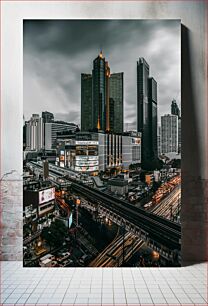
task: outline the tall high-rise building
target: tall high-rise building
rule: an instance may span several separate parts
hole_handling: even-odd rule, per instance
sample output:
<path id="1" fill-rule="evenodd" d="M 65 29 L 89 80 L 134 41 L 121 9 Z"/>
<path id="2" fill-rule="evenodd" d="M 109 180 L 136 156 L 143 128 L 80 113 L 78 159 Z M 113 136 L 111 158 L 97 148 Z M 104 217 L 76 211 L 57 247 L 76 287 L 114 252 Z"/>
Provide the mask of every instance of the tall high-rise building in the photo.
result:
<path id="1" fill-rule="evenodd" d="M 46 146 L 45 142 L 46 140 L 45 131 L 46 133 L 45 128 L 45 123 L 49 123 L 54 122 L 54 117 L 53 113 L 46 111 L 44 112 L 42 112 L 43 126 L 43 148 L 45 151 L 45 144 Z"/>
<path id="2" fill-rule="evenodd" d="M 113 131 L 114 131 L 114 118 L 116 110 L 115 107 L 115 102 L 113 98 L 109 98 L 109 118 L 110 130 Z"/>
<path id="3" fill-rule="evenodd" d="M 92 75 L 90 74 L 86 74 L 82 73 L 81 76 L 81 128 L 83 131 L 87 131 L 93 128 L 93 117 L 92 98 Z"/>
<path id="4" fill-rule="evenodd" d="M 36 114 L 33 114 L 30 120 L 26 122 L 26 150 L 33 150 L 38 151 L 42 149 L 44 144 L 43 143 L 43 136 L 44 138 L 43 131 L 43 119 L 38 116 L 40 115 Z"/>
<path id="5" fill-rule="evenodd" d="M 139 61 L 137 61 L 137 131 L 142 133 L 142 163 L 144 166 L 146 162 L 148 162 L 157 157 L 157 84 L 154 79 L 149 77 L 149 66 L 147 62 L 146 62 L 144 58 L 139 58 Z"/>
<path id="6" fill-rule="evenodd" d="M 103 56 L 101 51 L 97 58 L 93 61 L 92 82 L 92 101 L 93 109 L 92 113 L 93 119 L 93 129 L 97 128 L 97 129 L 105 131 L 106 129 L 106 105 L 110 103 L 106 101 L 106 68 L 107 64 L 104 57 Z"/>
<path id="7" fill-rule="evenodd" d="M 181 153 L 181 117 L 178 117 L 178 152 Z"/>
<path id="8" fill-rule="evenodd" d="M 161 117 L 161 141 L 162 153 L 178 153 L 178 117 L 179 116 L 175 115 L 168 114 Z"/>
<path id="9" fill-rule="evenodd" d="M 180 110 L 177 104 L 175 99 L 173 99 L 171 105 L 171 114 L 174 115 L 178 115 L 176 116 L 180 117 Z"/>
<path id="10" fill-rule="evenodd" d="M 81 74 L 81 129 L 84 131 L 94 130 L 96 129 L 109 132 L 118 133 L 123 133 L 123 73 L 118 73 L 110 74 L 110 68 L 108 63 L 103 56 L 102 51 L 98 56 L 93 62 L 93 67 L 92 74 Z"/>
<path id="11" fill-rule="evenodd" d="M 53 113 L 46 111 L 44 112 L 42 112 L 43 123 L 47 123 L 52 122 L 54 121 L 54 117 Z"/>
<path id="12" fill-rule="evenodd" d="M 114 73 L 110 75 L 110 98 L 112 102 L 111 107 L 113 106 L 114 111 L 113 114 L 113 118 L 110 112 L 110 118 L 112 123 L 109 130 L 113 132 L 114 133 L 123 133 L 123 72 L 119 73 Z"/>
<path id="13" fill-rule="evenodd" d="M 149 121 L 150 135 L 150 139 L 152 152 L 152 156 L 153 158 L 157 158 L 158 154 L 157 145 L 157 83 L 152 77 L 148 79 L 148 94 L 149 114 Z"/>
<path id="14" fill-rule="evenodd" d="M 177 115 L 178 117 L 178 151 L 180 154 L 181 150 L 181 123 L 180 110 L 178 105 L 175 99 L 174 98 L 171 104 L 171 114 L 173 115 Z"/>
<path id="15" fill-rule="evenodd" d="M 126 122 L 124 125 L 124 130 L 125 132 L 130 131 L 135 131 L 136 133 L 137 129 L 137 122 L 136 121 L 134 122 L 130 122 L 132 123 Z"/>
<path id="16" fill-rule="evenodd" d="M 158 126 L 157 142 L 158 148 L 158 155 L 160 156 L 162 151 L 161 148 L 161 126 Z"/>

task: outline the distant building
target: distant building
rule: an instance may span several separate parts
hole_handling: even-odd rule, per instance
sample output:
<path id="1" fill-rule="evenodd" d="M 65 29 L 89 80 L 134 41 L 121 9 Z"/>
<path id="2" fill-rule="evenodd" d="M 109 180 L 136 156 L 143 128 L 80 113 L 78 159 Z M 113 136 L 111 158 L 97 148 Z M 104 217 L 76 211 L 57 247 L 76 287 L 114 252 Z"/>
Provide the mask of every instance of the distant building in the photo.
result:
<path id="1" fill-rule="evenodd" d="M 157 158 L 158 157 L 157 140 L 157 83 L 152 77 L 148 79 L 148 94 L 149 114 L 149 118 L 150 132 L 150 136 L 151 148 L 152 152 L 151 154 L 153 158 Z"/>
<path id="2" fill-rule="evenodd" d="M 32 218 L 34 220 L 38 218 L 40 218 L 54 211 L 55 205 L 55 187 L 51 185 L 52 186 L 44 187 L 38 186 L 37 181 L 25 181 L 23 185 L 23 219 L 25 223 L 27 220 Z"/>
<path id="3" fill-rule="evenodd" d="M 53 113 L 51 113 L 47 111 L 43 112 L 42 111 L 43 126 L 43 147 L 45 152 L 45 138 L 46 140 L 45 133 L 45 123 L 50 123 L 54 121 L 54 117 Z"/>
<path id="4" fill-rule="evenodd" d="M 172 99 L 171 110 L 171 114 L 174 115 L 178 115 L 176 116 L 180 117 L 180 110 L 177 104 L 175 98 L 173 101 Z"/>
<path id="5" fill-rule="evenodd" d="M 178 151 L 180 154 L 181 150 L 181 121 L 180 110 L 177 103 L 176 104 L 176 100 L 173 100 L 171 104 L 171 114 L 173 115 L 177 115 L 178 117 Z"/>
<path id="6" fill-rule="evenodd" d="M 153 173 L 154 175 L 154 180 L 155 182 L 159 182 L 160 180 L 160 171 L 156 170 L 155 169 Z"/>
<path id="7" fill-rule="evenodd" d="M 57 137 L 57 133 L 63 131 L 74 131 L 78 128 L 76 124 L 59 121 L 54 121 L 56 122 L 45 123 L 45 150 L 49 150 L 57 148 L 56 147 Z"/>
<path id="8" fill-rule="evenodd" d="M 123 133 L 123 72 L 121 73 L 114 73 L 110 75 L 110 97 L 111 103 L 110 108 L 110 123 L 111 121 L 110 127 L 110 131 L 113 133 Z M 111 108 L 114 108 L 112 112 Z"/>
<path id="9" fill-rule="evenodd" d="M 161 126 L 158 126 L 157 140 L 158 150 L 158 156 L 160 156 L 162 151 L 161 148 Z"/>
<path id="10" fill-rule="evenodd" d="M 73 170 L 86 173 L 98 174 L 98 172 L 113 168 L 122 169 L 120 168 L 128 169 L 129 165 L 133 163 L 141 163 L 141 135 L 139 134 L 133 136 L 127 135 L 112 134 L 100 132 L 78 132 L 73 140 L 63 141 L 59 146 L 57 150 L 59 160 L 58 165 L 68 167 Z"/>
<path id="11" fill-rule="evenodd" d="M 51 113 L 47 111 L 43 112 L 42 113 L 43 123 L 47 123 L 52 122 L 54 121 L 54 117 L 53 113 Z"/>
<path id="12" fill-rule="evenodd" d="M 145 163 L 150 161 L 155 158 L 157 158 L 157 84 L 154 79 L 149 77 L 149 66 L 147 62 L 146 62 L 144 58 L 139 58 L 139 61 L 137 61 L 137 131 L 142 133 L 142 164 L 145 165 Z"/>
<path id="13" fill-rule="evenodd" d="M 93 117 L 92 98 L 92 75 L 90 74 L 86 74 L 82 73 L 81 76 L 81 128 L 83 131 L 87 131 L 92 129 L 93 127 Z"/>
<path id="14" fill-rule="evenodd" d="M 154 174 L 150 173 L 149 173 L 145 175 L 145 183 L 148 185 L 152 185 L 154 180 Z"/>
<path id="15" fill-rule="evenodd" d="M 26 150 L 31 150 L 38 151 L 42 149 L 44 144 L 43 139 L 43 119 L 38 116 L 40 115 L 37 114 L 33 114 L 29 121 L 26 122 Z"/>
<path id="16" fill-rule="evenodd" d="M 97 57 L 93 62 L 92 79 L 92 102 L 93 106 L 92 110 L 93 120 L 93 129 L 97 129 L 105 131 L 106 129 L 106 109 L 109 104 L 109 95 L 107 98 L 107 93 L 108 89 L 105 87 L 109 86 L 108 76 L 107 78 L 106 76 L 106 72 L 108 67 L 108 64 L 102 54 L 102 52 L 100 52 L 100 53 Z M 107 100 L 108 97 L 108 102 Z"/>
<path id="17" fill-rule="evenodd" d="M 23 126 L 23 152 L 25 150 L 26 146 L 26 123 L 28 122 L 25 122 Z"/>
<path id="18" fill-rule="evenodd" d="M 178 120 L 178 152 L 181 153 L 181 117 L 179 117 Z"/>
<path id="19" fill-rule="evenodd" d="M 177 153 L 178 151 L 178 116 L 176 115 L 172 115 L 168 114 L 161 117 L 161 137 L 162 153 L 169 153 L 173 152 Z"/>
<path id="20" fill-rule="evenodd" d="M 119 178 L 113 178 L 108 180 L 108 187 L 110 190 L 112 192 L 118 195 L 124 195 L 128 193 L 128 180 L 123 179 Z"/>
<path id="21" fill-rule="evenodd" d="M 137 123 L 135 122 L 131 122 L 133 123 L 125 123 L 124 126 L 124 130 L 125 132 L 130 131 L 137 131 Z"/>
<path id="22" fill-rule="evenodd" d="M 92 74 L 81 74 L 81 130 L 84 131 L 98 130 L 116 133 L 123 133 L 123 73 L 118 73 L 110 74 L 110 68 L 108 63 L 103 56 L 101 51 L 97 58 L 93 62 L 93 67 Z"/>

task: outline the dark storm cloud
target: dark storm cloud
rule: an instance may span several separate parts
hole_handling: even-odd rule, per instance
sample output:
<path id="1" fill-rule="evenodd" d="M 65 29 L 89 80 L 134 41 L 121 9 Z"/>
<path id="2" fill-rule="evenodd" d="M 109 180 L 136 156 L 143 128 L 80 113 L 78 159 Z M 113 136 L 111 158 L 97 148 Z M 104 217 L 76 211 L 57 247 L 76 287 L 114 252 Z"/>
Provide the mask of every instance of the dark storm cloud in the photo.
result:
<path id="1" fill-rule="evenodd" d="M 178 98 L 180 90 L 180 26 L 179 21 L 171 20 L 107 20 L 73 20 L 65 21 L 61 20 L 47 21 L 32 21 L 26 20 L 24 24 L 24 112 L 27 119 L 34 112 L 40 113 L 45 110 L 51 111 L 61 117 L 79 123 L 80 117 L 80 76 L 82 72 L 90 73 L 92 69 L 92 62 L 101 48 L 110 65 L 111 72 L 124 72 L 124 88 L 125 122 L 132 122 L 136 120 L 136 62 L 140 57 L 144 57 L 150 65 L 150 73 L 158 83 L 158 98 L 159 110 L 161 114 L 169 112 L 171 99 Z"/>
<path id="2" fill-rule="evenodd" d="M 93 50 L 108 46 L 110 49 L 118 44 L 122 45 L 127 41 L 129 34 L 132 38 L 139 39 L 142 35 L 142 44 L 148 42 L 154 35 L 152 28 L 159 28 L 164 25 L 166 27 L 170 28 L 176 24 L 171 21 L 167 26 L 167 22 L 149 21 L 138 21 L 120 20 L 113 21 L 105 20 L 101 21 L 95 20 L 90 21 L 86 20 L 78 20 L 68 21 L 59 20 L 55 21 L 24 21 L 24 45 L 32 48 L 33 52 L 45 52 L 58 53 L 67 56 L 71 56 L 79 54 L 91 49 Z M 31 46 L 31 36 L 33 41 Z"/>

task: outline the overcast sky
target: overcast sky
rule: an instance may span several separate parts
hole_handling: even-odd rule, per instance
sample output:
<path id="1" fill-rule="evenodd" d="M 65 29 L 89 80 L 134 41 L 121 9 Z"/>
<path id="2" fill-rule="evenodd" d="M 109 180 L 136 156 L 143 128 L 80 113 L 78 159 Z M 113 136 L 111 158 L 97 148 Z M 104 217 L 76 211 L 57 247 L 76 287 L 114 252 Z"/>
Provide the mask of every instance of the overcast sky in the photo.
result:
<path id="1" fill-rule="evenodd" d="M 174 20 L 53 20 L 49 21 L 31 20 L 24 20 L 24 112 L 25 120 L 29 119 L 32 113 L 40 113 L 46 110 L 54 113 L 55 118 L 80 124 L 81 92 L 81 73 L 91 73 L 93 62 L 102 47 L 104 57 L 109 63 L 111 72 L 124 72 L 124 123 L 131 123 L 136 122 L 136 63 L 139 57 L 144 57 L 150 66 L 150 76 L 154 77 L 158 85 L 158 122 L 163 114 L 170 113 L 170 107 L 172 99 L 176 99 L 180 107 L 180 88 L 181 84 L 180 71 L 181 56 L 180 45 L 180 20 Z"/>

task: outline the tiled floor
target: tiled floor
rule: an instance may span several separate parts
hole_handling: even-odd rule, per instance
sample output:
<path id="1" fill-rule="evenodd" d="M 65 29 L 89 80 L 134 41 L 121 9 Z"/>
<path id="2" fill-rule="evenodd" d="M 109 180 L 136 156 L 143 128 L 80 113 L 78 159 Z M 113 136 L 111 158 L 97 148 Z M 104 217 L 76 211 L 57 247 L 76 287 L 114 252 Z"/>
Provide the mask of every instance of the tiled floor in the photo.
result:
<path id="1" fill-rule="evenodd" d="M 103 268 L 36 268 L 23 268 L 21 262 L 13 262 L 1 262 L 1 305 L 78 305 L 152 305 L 158 304 L 159 305 L 207 305 L 207 264 L 202 264 L 180 268 Z"/>

